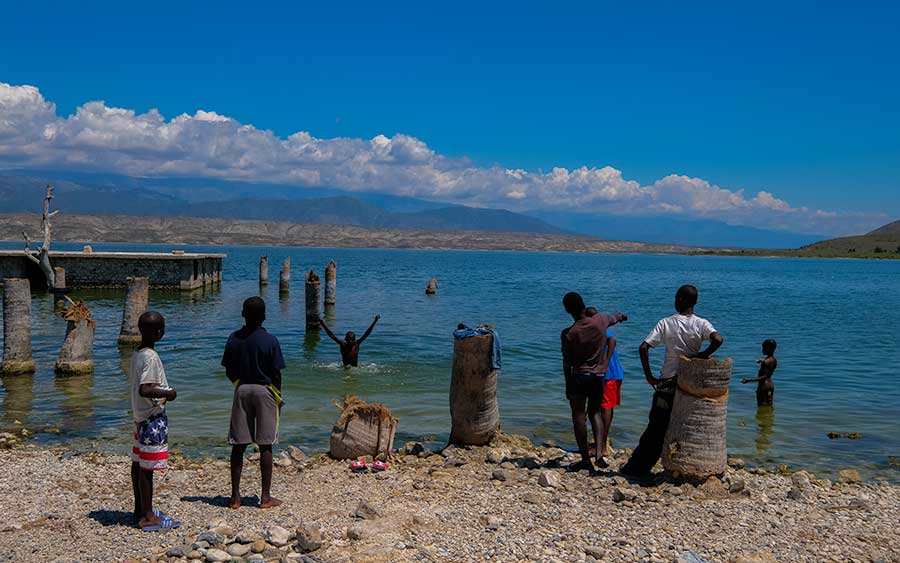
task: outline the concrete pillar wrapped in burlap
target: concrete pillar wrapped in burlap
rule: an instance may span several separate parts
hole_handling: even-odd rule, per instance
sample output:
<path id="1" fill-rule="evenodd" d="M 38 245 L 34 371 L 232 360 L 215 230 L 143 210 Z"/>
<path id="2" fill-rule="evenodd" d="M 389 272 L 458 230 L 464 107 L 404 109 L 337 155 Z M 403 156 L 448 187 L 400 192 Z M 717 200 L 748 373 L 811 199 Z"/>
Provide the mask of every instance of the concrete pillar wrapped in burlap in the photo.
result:
<path id="1" fill-rule="evenodd" d="M 722 475 L 727 467 L 726 427 L 728 392 L 733 362 L 730 358 L 725 360 L 709 359 L 690 359 L 683 356 L 680 361 L 676 391 L 670 421 L 664 443 L 662 458 L 662 465 L 677 478 L 692 481 L 700 481 L 714 475 Z"/>
<path id="2" fill-rule="evenodd" d="M 289 293 L 290 289 L 290 257 L 284 259 L 284 261 L 282 270 L 280 271 L 279 280 L 279 289 L 280 293 L 285 294 Z"/>
<path id="3" fill-rule="evenodd" d="M 336 283 L 336 264 L 334 260 L 330 260 L 326 267 L 325 274 L 325 283 L 324 304 L 327 306 L 331 306 L 335 305 Z"/>
<path id="4" fill-rule="evenodd" d="M 32 355 L 31 340 L 31 296 L 29 280 L 20 278 L 5 278 L 3 282 L 3 319 L 4 337 L 3 358 L 0 364 L 0 373 L 7 375 L 26 374 L 35 372 L 35 366 Z"/>
<path id="5" fill-rule="evenodd" d="M 385 405 L 378 403 L 367 403 L 353 396 L 347 396 L 344 400 L 339 418 L 333 427 L 330 439 L 330 455 L 336 459 L 354 459 L 364 456 L 386 459 L 393 448 L 393 442 L 398 422 Z"/>
<path id="6" fill-rule="evenodd" d="M 306 326 L 307 330 L 313 329 L 320 330 L 321 306 L 321 286 L 319 277 L 312 269 L 305 275 L 305 308 Z"/>
<path id="7" fill-rule="evenodd" d="M 138 322 L 141 315 L 148 310 L 149 296 L 149 279 L 145 277 L 127 277 L 126 282 L 126 293 L 121 326 L 118 340 L 118 344 L 137 344 L 141 342 L 141 337 L 138 326 Z"/>
<path id="8" fill-rule="evenodd" d="M 268 284 L 268 256 L 261 256 L 259 262 L 259 282 L 260 286 Z"/>
<path id="9" fill-rule="evenodd" d="M 56 374 L 61 376 L 72 375 L 82 375 L 92 373 L 94 369 L 93 352 L 93 346 L 96 322 L 89 318 L 74 320 L 68 320 L 65 338 L 55 369 Z"/>
<path id="10" fill-rule="evenodd" d="M 488 334 L 455 339 L 450 392 L 451 431 L 450 444 L 482 446 L 488 443 L 500 428 L 500 421 L 497 397 L 497 385 L 499 370 L 494 369 L 492 361 L 493 336 Z"/>

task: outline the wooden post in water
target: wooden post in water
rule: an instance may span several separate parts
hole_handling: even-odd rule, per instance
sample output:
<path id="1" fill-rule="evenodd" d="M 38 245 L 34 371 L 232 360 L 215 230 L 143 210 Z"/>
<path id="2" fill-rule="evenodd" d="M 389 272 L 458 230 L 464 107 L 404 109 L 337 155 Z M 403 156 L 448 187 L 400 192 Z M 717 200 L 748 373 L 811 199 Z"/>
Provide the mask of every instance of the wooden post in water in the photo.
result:
<path id="1" fill-rule="evenodd" d="M 268 285 L 268 256 L 261 256 L 259 263 L 259 282 L 260 286 Z"/>
<path id="2" fill-rule="evenodd" d="M 4 291 L 3 300 L 3 323 L 4 335 L 3 358 L 0 364 L 0 374 L 7 375 L 29 374 L 35 372 L 35 366 L 32 355 L 31 342 L 31 296 L 29 280 L 18 278 L 5 278 L 3 282 Z"/>
<path id="3" fill-rule="evenodd" d="M 65 269 L 61 267 L 54 267 L 54 286 L 52 290 L 55 305 L 60 305 L 65 304 L 66 286 Z"/>
<path id="4" fill-rule="evenodd" d="M 67 321 L 67 329 L 64 341 L 55 369 L 56 374 L 61 376 L 76 375 L 82 375 L 92 373 L 94 369 L 93 354 L 93 345 L 96 323 L 91 317 L 91 311 L 80 302 L 66 308 L 63 316 Z"/>
<path id="5" fill-rule="evenodd" d="M 435 295 L 437 291 L 438 287 L 438 283 L 436 277 L 432 277 L 429 281 L 426 287 L 425 291 L 426 295 Z"/>
<path id="6" fill-rule="evenodd" d="M 334 260 L 330 260 L 326 267 L 325 274 L 325 288 L 324 303 L 326 307 L 333 306 L 335 305 L 336 282 L 336 264 Z"/>
<path id="7" fill-rule="evenodd" d="M 317 332 L 320 328 L 321 308 L 322 299 L 321 298 L 321 288 L 319 276 L 312 269 L 305 275 L 305 295 L 306 317 L 306 330 L 315 329 Z"/>
<path id="8" fill-rule="evenodd" d="M 283 267 L 280 272 L 279 281 L 279 289 L 280 293 L 285 294 L 289 293 L 290 289 L 290 257 L 284 259 Z"/>
<path id="9" fill-rule="evenodd" d="M 691 359 L 681 356 L 676 393 L 674 398 L 671 416 L 663 447 L 662 464 L 674 477 L 691 481 L 701 481 L 711 476 L 723 474 L 727 468 L 726 428 L 728 392 L 733 363 L 730 358 L 725 360 L 707 359 Z"/>
<path id="10" fill-rule="evenodd" d="M 141 342 L 141 336 L 138 327 L 138 321 L 141 315 L 148 310 L 149 292 L 149 279 L 145 277 L 127 277 L 126 282 L 126 294 L 120 331 L 118 339 L 118 344 L 136 344 Z"/>
<path id="11" fill-rule="evenodd" d="M 493 335 L 480 335 L 454 340 L 454 348 L 450 389 L 451 432 L 450 444 L 480 446 L 489 443 L 501 426 L 497 398 L 497 383 L 499 371 L 493 368 L 492 359 Z"/>

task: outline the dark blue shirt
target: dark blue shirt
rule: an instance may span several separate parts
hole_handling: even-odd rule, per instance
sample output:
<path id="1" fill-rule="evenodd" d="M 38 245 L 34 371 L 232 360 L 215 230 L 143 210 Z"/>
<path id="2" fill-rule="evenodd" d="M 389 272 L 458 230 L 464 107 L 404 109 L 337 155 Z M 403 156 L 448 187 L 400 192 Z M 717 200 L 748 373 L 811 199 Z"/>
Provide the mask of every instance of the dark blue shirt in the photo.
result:
<path id="1" fill-rule="evenodd" d="M 275 371 L 284 369 L 285 365 L 278 339 L 261 327 L 255 328 L 245 327 L 232 333 L 228 338 L 221 364 L 226 368 L 226 372 L 231 377 L 237 378 L 241 384 L 252 384 L 271 385 L 275 378 Z"/>

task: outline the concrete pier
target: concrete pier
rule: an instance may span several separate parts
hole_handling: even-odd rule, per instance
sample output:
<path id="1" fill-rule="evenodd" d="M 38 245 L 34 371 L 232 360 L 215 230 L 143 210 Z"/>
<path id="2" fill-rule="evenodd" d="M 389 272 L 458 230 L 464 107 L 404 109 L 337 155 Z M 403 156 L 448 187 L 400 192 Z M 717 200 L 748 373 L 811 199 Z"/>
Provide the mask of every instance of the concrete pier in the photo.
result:
<path id="1" fill-rule="evenodd" d="M 192 290 L 219 283 L 222 279 L 222 261 L 225 254 L 199 254 L 176 251 L 166 253 L 100 252 L 52 251 L 50 257 L 53 265 L 65 269 L 66 289 L 124 287 L 128 276 L 147 277 L 151 288 L 160 289 Z M 0 277 L 28 278 L 35 287 L 46 284 L 45 277 L 38 267 L 28 260 L 22 251 L 5 251 L 0 251 Z"/>

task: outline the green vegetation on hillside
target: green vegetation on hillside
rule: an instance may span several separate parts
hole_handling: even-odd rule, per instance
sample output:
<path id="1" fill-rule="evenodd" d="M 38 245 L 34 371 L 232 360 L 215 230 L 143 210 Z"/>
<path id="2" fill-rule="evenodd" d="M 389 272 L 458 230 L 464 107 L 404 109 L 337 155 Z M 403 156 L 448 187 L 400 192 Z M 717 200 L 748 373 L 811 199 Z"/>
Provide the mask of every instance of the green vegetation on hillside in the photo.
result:
<path id="1" fill-rule="evenodd" d="M 695 253 L 705 255 L 754 256 L 765 256 L 825 258 L 895 259 L 900 259 L 900 221 L 896 221 L 863 235 L 837 238 L 818 242 L 797 249 L 783 250 L 725 250 L 703 251 Z"/>

